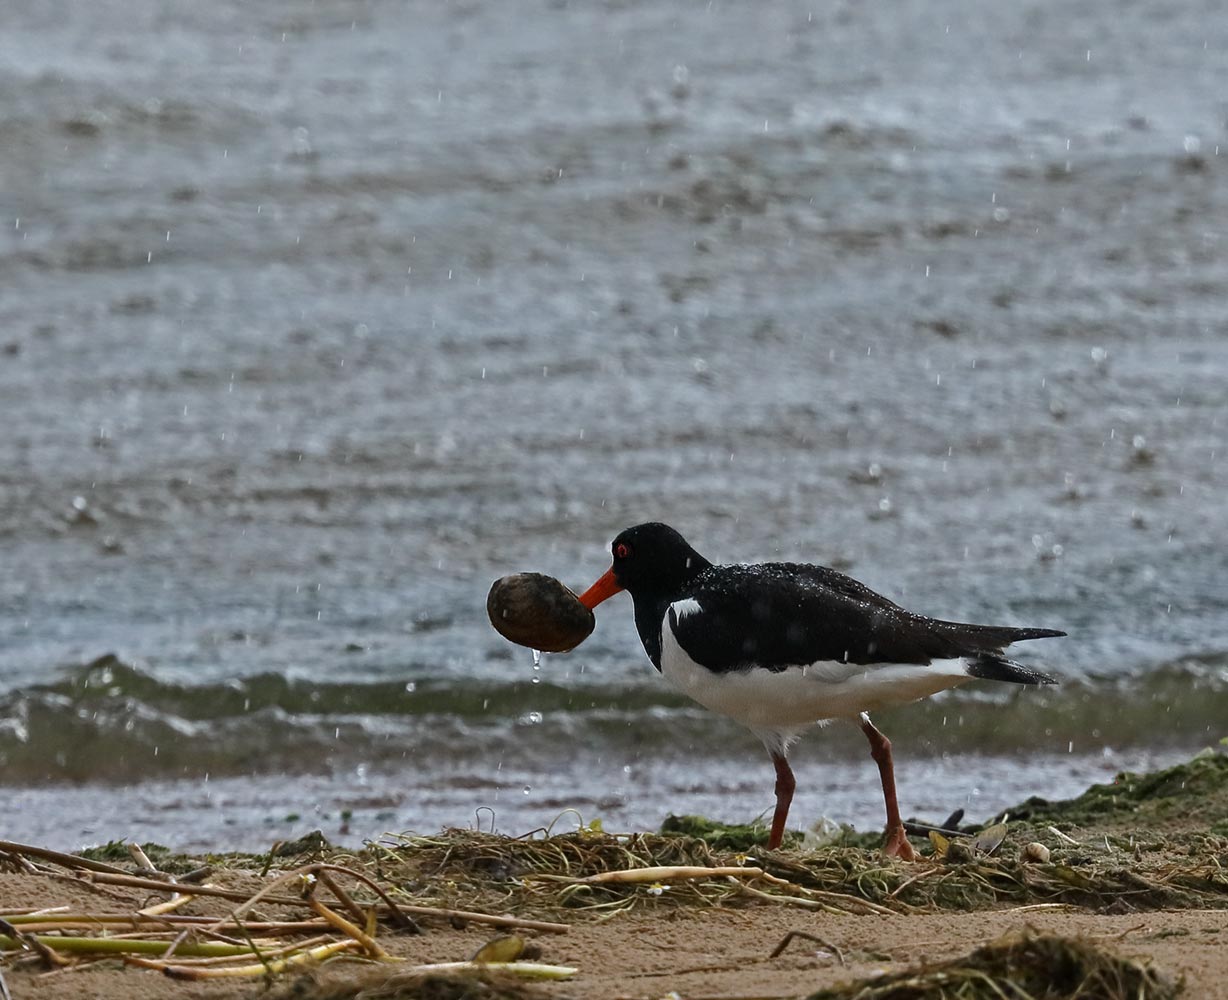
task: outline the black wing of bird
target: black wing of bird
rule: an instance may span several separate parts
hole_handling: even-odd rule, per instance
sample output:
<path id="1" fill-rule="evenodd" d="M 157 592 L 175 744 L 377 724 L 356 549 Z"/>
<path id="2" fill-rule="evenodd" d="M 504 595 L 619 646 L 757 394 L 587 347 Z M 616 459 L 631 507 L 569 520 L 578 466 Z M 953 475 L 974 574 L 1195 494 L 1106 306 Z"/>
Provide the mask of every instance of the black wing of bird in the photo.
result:
<path id="1" fill-rule="evenodd" d="M 884 664 L 926 664 L 939 659 L 968 658 L 970 675 L 1028 683 L 1051 682 L 1051 678 L 1004 658 L 1001 650 L 1014 641 L 1065 635 L 1059 630 L 976 625 L 944 621 L 909 612 L 861 583 L 828 567 L 787 563 L 770 563 L 754 565 L 714 567 L 699 575 L 687 589 L 697 605 L 681 606 L 681 615 L 671 609 L 667 620 L 683 650 L 698 663 L 718 672 L 757 666 L 773 671 L 822 662 L 840 662 L 861 665 Z"/>

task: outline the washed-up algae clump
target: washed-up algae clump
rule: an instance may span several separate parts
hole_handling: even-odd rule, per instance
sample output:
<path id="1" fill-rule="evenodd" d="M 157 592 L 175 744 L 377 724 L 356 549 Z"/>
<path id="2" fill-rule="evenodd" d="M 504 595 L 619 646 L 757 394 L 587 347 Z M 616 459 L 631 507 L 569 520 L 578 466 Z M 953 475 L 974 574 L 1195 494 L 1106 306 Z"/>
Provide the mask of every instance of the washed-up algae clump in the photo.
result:
<path id="1" fill-rule="evenodd" d="M 847 984 L 813 994 L 807 1000 L 1006 1000 L 1170 1000 L 1181 993 L 1180 983 L 1151 967 L 1116 955 L 1084 939 L 1028 932 L 1010 935 L 980 947 L 969 955 L 946 962 Z"/>
<path id="2" fill-rule="evenodd" d="M 466 909 L 495 908 L 556 919 L 581 910 L 604 915 L 618 911 L 674 909 L 690 905 L 736 907 L 783 905 L 852 913 L 961 911 L 1041 903 L 1070 905 L 1099 912 L 1120 913 L 1187 908 L 1228 909 L 1228 841 L 1207 844 L 1206 851 L 1152 852 L 1139 859 L 1133 852 L 1102 844 L 1066 845 L 1052 838 L 1052 860 L 1041 864 L 1020 858 L 1023 839 L 1008 836 L 1000 857 L 976 853 L 957 862 L 929 856 L 912 865 L 885 858 L 876 850 L 830 847 L 812 851 L 758 852 L 754 855 L 712 850 L 699 838 L 643 835 L 632 837 L 568 834 L 532 840 L 516 840 L 491 834 L 455 831 L 438 838 L 419 838 L 369 849 L 349 863 L 362 865 L 374 877 L 394 884 L 397 899 Z M 757 878 L 733 879 L 720 875 L 674 882 L 662 875 L 652 881 L 578 882 L 604 873 L 672 865 L 735 868 L 758 867 L 784 884 Z"/>
<path id="3" fill-rule="evenodd" d="M 589 885 L 576 880 L 619 870 L 674 866 L 712 867 L 739 863 L 714 852 L 701 838 L 652 834 L 613 835 L 589 829 L 555 835 L 517 837 L 453 829 L 434 837 L 406 836 L 370 845 L 355 859 L 374 877 L 397 884 L 399 897 L 459 908 L 510 907 L 521 913 L 554 915 L 579 909 L 624 909 L 643 903 L 675 905 L 697 898 L 694 884 L 656 895 L 646 895 L 643 886 Z M 722 881 L 721 895 L 732 893 L 736 887 Z"/>
<path id="4" fill-rule="evenodd" d="M 1187 762 L 1149 774 L 1119 773 L 1111 783 L 1093 786 L 1075 799 L 1054 802 L 1035 796 L 1004 812 L 1014 821 L 1027 823 L 1035 827 L 1055 825 L 1064 829 L 1093 827 L 1105 832 L 1120 832 L 1124 829 L 1175 830 L 1184 831 L 1198 828 L 1213 833 L 1228 833 L 1228 754 L 1208 749 Z"/>
<path id="5" fill-rule="evenodd" d="M 697 815 L 670 815 L 664 821 L 659 832 L 665 836 L 685 836 L 699 839 L 715 850 L 746 852 L 756 849 L 765 850 L 770 836 L 770 829 L 761 822 L 746 824 L 724 822 Z M 851 826 L 843 825 L 824 836 L 824 847 L 858 847 L 870 849 L 879 847 L 883 839 L 881 831 L 857 832 Z M 785 830 L 783 849 L 800 849 L 805 841 L 803 834 L 797 831 Z"/>
<path id="6" fill-rule="evenodd" d="M 747 851 L 757 847 L 766 847 L 771 832 L 761 824 L 746 824 L 726 823 L 696 815 L 669 815 L 662 825 L 659 833 L 666 836 L 685 836 L 700 839 L 713 848 L 720 850 Z M 797 843 L 801 836 L 790 830 L 785 837 L 785 844 Z"/>
<path id="7" fill-rule="evenodd" d="M 1216 832 L 1228 813 L 1228 755 L 1208 751 L 1183 764 L 1148 775 L 1121 774 L 1113 784 L 1094 787 L 1070 802 L 1029 801 L 1012 810 L 1001 845 L 983 851 L 972 836 L 954 839 L 947 855 L 919 839 L 924 859 L 917 865 L 904 865 L 881 856 L 877 832 L 863 837 L 851 833 L 817 848 L 807 848 L 796 834 L 781 851 L 766 851 L 761 826 L 730 824 L 693 816 L 669 817 L 659 833 L 610 835 L 593 826 L 566 834 L 513 837 L 455 829 L 434 837 L 405 837 L 370 846 L 353 860 L 380 878 L 393 880 L 404 897 L 457 907 L 497 906 L 554 915 L 579 909 L 602 913 L 696 905 L 751 906 L 769 902 L 851 912 L 968 910 L 1040 903 L 1066 904 L 1100 912 L 1120 913 L 1172 908 L 1228 908 L 1228 838 Z M 634 883 L 576 884 L 576 880 L 621 869 L 669 866 L 758 866 L 790 887 L 714 877 L 661 888 Z"/>
<path id="8" fill-rule="evenodd" d="M 697 815 L 669 815 L 659 829 L 662 836 L 681 836 L 697 838 L 713 849 L 745 852 L 757 848 L 766 848 L 771 832 L 763 823 L 740 824 L 723 822 Z M 786 831 L 784 841 L 786 847 L 796 846 L 801 840 L 801 834 L 794 831 Z"/>

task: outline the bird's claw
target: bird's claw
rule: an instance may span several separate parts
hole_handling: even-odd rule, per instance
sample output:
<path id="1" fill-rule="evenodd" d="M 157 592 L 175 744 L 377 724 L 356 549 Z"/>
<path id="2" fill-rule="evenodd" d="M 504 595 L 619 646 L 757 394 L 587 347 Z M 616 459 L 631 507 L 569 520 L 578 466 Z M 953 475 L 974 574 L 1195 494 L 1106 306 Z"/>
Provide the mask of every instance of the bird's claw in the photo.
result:
<path id="1" fill-rule="evenodd" d="M 887 856 L 900 858 L 902 860 L 912 862 L 917 860 L 918 856 L 907 838 L 902 824 L 888 830 L 883 847 L 883 851 Z"/>

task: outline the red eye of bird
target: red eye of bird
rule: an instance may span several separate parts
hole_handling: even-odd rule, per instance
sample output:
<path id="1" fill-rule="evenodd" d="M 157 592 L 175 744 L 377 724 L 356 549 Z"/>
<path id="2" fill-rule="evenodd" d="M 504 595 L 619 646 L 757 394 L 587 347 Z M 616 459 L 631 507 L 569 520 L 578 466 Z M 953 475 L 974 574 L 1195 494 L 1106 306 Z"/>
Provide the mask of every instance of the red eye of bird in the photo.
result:
<path id="1" fill-rule="evenodd" d="M 632 554 L 632 550 L 630 546 L 625 543 L 618 543 L 614 549 L 614 554 L 616 558 L 621 560 L 629 558 Z"/>

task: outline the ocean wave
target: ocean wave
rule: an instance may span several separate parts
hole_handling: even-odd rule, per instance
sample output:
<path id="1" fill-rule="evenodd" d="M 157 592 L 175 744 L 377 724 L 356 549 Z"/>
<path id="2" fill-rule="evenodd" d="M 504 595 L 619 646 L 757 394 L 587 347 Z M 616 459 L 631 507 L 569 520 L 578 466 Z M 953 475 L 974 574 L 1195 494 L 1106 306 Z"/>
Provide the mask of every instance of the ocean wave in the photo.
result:
<path id="1" fill-rule="evenodd" d="M 550 683 L 410 682 L 312 682 L 268 674 L 197 686 L 169 683 L 110 654 L 71 670 L 56 680 L 7 693 L 0 700 L 0 767 L 8 784 L 66 781 L 137 782 L 148 779 L 283 773 L 325 773 L 355 766 L 437 768 L 464 759 L 540 763 L 572 752 L 579 741 L 588 752 L 613 758 L 658 755 L 680 759 L 755 739 L 659 685 L 562 686 Z M 1086 680 L 1043 689 L 976 686 L 876 715 L 876 720 L 914 756 L 973 752 L 998 753 L 1203 745 L 1228 734 L 1228 654 L 1214 653 L 1160 665 L 1141 679 Z M 865 752 L 852 727 L 833 727 L 823 751 L 839 758 Z"/>

